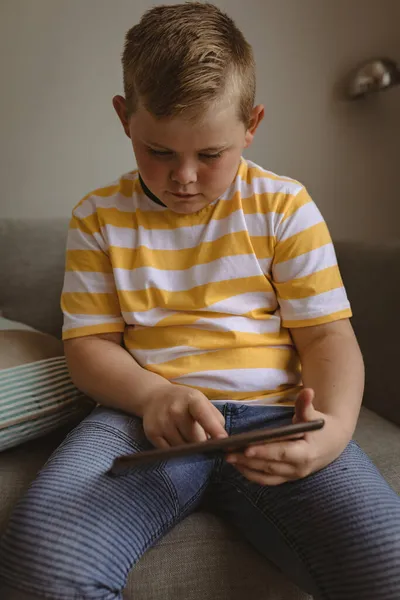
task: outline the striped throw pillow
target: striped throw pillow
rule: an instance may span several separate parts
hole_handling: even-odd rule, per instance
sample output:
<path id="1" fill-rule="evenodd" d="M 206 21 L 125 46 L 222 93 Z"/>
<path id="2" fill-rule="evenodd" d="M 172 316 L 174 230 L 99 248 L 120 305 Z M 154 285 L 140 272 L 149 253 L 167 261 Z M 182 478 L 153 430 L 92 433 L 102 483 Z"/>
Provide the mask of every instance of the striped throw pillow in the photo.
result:
<path id="1" fill-rule="evenodd" d="M 13 322 L 0 317 L 0 451 L 44 435 L 64 425 L 77 423 L 90 411 L 94 404 L 76 388 L 70 378 L 61 342 L 53 337 L 39 332 L 22 324 Z"/>

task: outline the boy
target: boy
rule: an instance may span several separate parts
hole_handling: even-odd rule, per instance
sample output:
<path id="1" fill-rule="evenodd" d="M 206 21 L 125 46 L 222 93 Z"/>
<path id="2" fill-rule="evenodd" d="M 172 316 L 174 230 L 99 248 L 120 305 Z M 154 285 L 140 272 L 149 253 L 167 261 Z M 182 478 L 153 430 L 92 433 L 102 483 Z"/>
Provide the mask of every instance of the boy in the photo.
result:
<path id="1" fill-rule="evenodd" d="M 114 106 L 135 153 L 138 169 L 121 177 L 117 183 L 89 194 L 74 208 L 69 235 L 63 297 L 65 351 L 74 383 L 100 404 L 63 442 L 22 501 L 2 543 L 3 598 L 121 599 L 128 572 L 144 552 L 179 521 L 205 502 L 238 526 L 253 545 L 316 599 L 399 599 L 400 501 L 352 439 L 363 394 L 363 361 L 348 318 L 351 314 L 326 226 L 317 208 L 299 183 L 275 175 L 242 158 L 242 152 L 251 142 L 265 110 L 254 104 L 255 78 L 252 50 L 232 21 L 211 4 L 192 3 L 153 8 L 128 33 L 123 58 L 125 97 L 114 97 Z M 218 437 L 273 423 L 310 420 L 323 416 L 326 427 L 299 440 L 261 444 L 223 459 L 170 461 L 114 480 L 105 475 L 114 458 L 120 454 Z"/>

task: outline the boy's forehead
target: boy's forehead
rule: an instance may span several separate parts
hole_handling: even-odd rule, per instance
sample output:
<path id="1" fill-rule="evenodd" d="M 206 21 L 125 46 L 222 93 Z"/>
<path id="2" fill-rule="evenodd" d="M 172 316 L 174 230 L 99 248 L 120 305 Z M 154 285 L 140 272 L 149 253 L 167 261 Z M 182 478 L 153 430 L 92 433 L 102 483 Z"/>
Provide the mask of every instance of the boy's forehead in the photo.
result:
<path id="1" fill-rule="evenodd" d="M 166 147 L 174 147 L 181 144 L 185 145 L 190 144 L 205 150 L 217 149 L 230 143 L 238 133 L 242 133 L 243 126 L 238 117 L 237 112 L 233 106 L 213 107 L 205 111 L 195 119 L 181 116 L 157 118 L 141 104 L 131 118 L 133 136 L 144 142 L 155 146 Z"/>

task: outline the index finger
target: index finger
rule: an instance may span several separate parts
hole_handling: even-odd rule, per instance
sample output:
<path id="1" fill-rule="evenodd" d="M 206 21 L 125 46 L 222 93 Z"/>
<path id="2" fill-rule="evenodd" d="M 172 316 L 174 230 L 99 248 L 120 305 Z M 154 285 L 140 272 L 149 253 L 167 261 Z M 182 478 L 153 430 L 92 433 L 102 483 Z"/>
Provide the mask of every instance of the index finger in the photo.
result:
<path id="1" fill-rule="evenodd" d="M 189 412 L 193 419 L 197 421 L 212 438 L 218 438 L 227 437 L 227 433 L 224 428 L 225 420 L 222 414 L 218 410 L 210 401 L 206 400 L 204 402 L 196 398 L 189 402 L 188 409 L 189 407 Z"/>

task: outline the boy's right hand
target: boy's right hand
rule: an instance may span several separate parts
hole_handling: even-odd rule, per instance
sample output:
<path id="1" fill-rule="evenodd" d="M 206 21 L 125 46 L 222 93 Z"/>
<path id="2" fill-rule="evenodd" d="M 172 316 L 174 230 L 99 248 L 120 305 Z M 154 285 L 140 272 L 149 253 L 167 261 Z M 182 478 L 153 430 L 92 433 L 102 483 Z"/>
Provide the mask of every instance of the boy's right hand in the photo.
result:
<path id="1" fill-rule="evenodd" d="M 157 448 L 165 448 L 190 443 L 206 441 L 209 437 L 214 438 L 224 438 L 228 435 L 224 428 L 225 420 L 222 414 L 208 399 L 202 392 L 188 387 L 175 384 L 169 384 L 154 389 L 146 403 L 143 415 L 143 426 L 147 439 Z"/>

